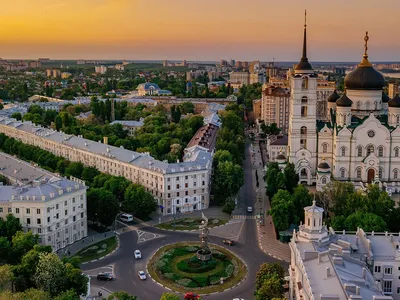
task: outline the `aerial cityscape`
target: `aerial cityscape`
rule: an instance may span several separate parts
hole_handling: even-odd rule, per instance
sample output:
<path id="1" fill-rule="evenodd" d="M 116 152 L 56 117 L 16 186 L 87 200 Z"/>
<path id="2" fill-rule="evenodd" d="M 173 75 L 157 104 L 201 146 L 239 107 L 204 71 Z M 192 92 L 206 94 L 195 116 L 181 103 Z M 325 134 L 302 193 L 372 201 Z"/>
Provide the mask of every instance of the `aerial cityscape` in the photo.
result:
<path id="1" fill-rule="evenodd" d="M 367 0 L 324 2 L 310 0 L 282 3 L 254 0 L 186 2 L 182 1 L 76 0 L 18 0 L 3 5 L 0 20 L 0 42 L 0 300 L 77 300 L 81 299 L 134 300 L 340 300 L 349 299 L 400 300 L 400 41 L 388 35 L 396 25 L 395 11 L 400 9 L 400 2 L 389 0 L 383 3 Z"/>

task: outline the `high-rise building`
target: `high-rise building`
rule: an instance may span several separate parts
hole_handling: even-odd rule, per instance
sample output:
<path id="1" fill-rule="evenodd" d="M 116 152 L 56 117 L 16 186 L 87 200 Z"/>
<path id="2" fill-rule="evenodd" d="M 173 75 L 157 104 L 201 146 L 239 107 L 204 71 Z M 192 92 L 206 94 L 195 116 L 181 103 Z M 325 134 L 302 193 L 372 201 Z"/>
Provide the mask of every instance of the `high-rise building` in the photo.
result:
<path id="1" fill-rule="evenodd" d="M 394 98 L 399 92 L 399 85 L 396 83 L 389 83 L 388 86 L 388 95 L 390 98 Z"/>
<path id="2" fill-rule="evenodd" d="M 97 66 L 95 66 L 95 73 L 101 74 L 105 74 L 107 71 L 107 66 L 101 65 Z"/>
<path id="3" fill-rule="evenodd" d="M 247 72 L 231 72 L 229 81 L 232 83 L 239 83 L 242 85 L 248 85 L 249 83 L 249 73 Z"/>
<path id="4" fill-rule="evenodd" d="M 277 124 L 277 127 L 281 129 L 283 133 L 287 133 L 289 125 L 289 109 L 290 89 L 286 88 L 277 87 L 264 85 L 262 90 L 261 107 L 261 119 L 266 125 Z"/>

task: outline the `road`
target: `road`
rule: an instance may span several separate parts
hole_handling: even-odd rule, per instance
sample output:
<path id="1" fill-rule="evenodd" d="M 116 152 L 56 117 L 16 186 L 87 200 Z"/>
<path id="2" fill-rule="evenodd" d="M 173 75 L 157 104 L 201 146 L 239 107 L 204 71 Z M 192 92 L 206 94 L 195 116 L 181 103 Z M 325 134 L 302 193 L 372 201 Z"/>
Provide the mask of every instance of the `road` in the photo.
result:
<path id="1" fill-rule="evenodd" d="M 153 299 L 158 300 L 166 290 L 155 283 L 149 278 L 145 281 L 140 281 L 137 275 L 139 270 L 146 270 L 146 264 L 150 257 L 163 245 L 176 242 L 189 241 L 199 241 L 198 233 L 190 233 L 167 231 L 159 230 L 153 227 L 141 227 L 140 230 L 128 231 L 120 235 L 120 248 L 112 255 L 96 262 L 83 265 L 82 268 L 86 274 L 94 275 L 102 271 L 112 270 L 117 280 L 109 282 L 101 281 L 97 282 L 94 276 L 92 281 L 95 286 L 100 286 L 111 291 L 116 291 L 123 290 L 133 295 L 135 295 L 141 300 Z M 223 237 L 210 235 L 210 243 L 214 243 L 227 248 L 233 252 L 245 262 L 248 267 L 248 275 L 246 279 L 242 284 L 235 288 L 219 294 L 205 296 L 204 299 L 208 300 L 242 298 L 246 300 L 254 299 L 255 281 L 256 274 L 261 264 L 265 262 L 274 262 L 283 263 L 267 255 L 259 249 L 256 230 L 256 219 L 249 218 L 244 220 L 244 223 L 239 232 L 237 243 L 231 247 L 222 244 Z M 237 208 L 234 214 L 241 214 L 244 216 L 251 216 L 245 213 L 248 206 L 255 208 L 255 204 L 256 195 L 253 187 L 252 168 L 252 163 L 250 157 L 250 147 L 246 147 L 246 159 L 243 166 L 245 177 L 245 183 L 240 192 Z M 138 260 L 134 259 L 133 253 L 136 248 L 142 251 L 142 259 Z M 262 179 L 262 174 L 258 174 L 260 179 Z M 285 263 L 284 268 L 289 266 Z"/>

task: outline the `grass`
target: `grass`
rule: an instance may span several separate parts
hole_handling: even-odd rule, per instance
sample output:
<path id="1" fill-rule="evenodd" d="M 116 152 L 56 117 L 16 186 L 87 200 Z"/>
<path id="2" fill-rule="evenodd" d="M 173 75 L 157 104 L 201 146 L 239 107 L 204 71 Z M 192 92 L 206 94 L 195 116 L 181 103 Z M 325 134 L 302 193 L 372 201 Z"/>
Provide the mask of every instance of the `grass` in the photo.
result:
<path id="1" fill-rule="evenodd" d="M 239 283 L 245 277 L 247 273 L 247 269 L 245 265 L 241 259 L 228 250 L 224 248 L 214 244 L 209 245 L 212 250 L 216 250 L 222 253 L 228 257 L 232 262 L 235 266 L 235 272 L 228 280 L 221 284 L 199 288 L 189 287 L 184 287 L 177 284 L 172 280 L 168 279 L 164 277 L 159 273 L 154 265 L 166 252 L 173 248 L 176 248 L 190 246 L 200 246 L 200 242 L 185 242 L 183 243 L 178 243 L 170 244 L 160 248 L 152 257 L 147 265 L 149 273 L 153 279 L 175 292 L 184 293 L 191 291 L 200 294 L 207 294 L 222 291 L 231 287 Z M 198 274 L 192 274 L 192 276 L 203 275 L 200 273 Z"/>
<path id="2" fill-rule="evenodd" d="M 200 230 L 198 225 L 201 225 L 202 218 L 183 218 L 181 219 L 177 219 L 175 222 L 175 228 L 174 225 L 174 221 L 163 223 L 155 226 L 158 228 L 169 230 Z M 208 224 L 208 228 L 219 226 L 226 224 L 229 220 L 228 219 L 216 218 L 210 218 Z"/>
<path id="3" fill-rule="evenodd" d="M 90 246 L 86 247 L 75 254 L 75 256 L 79 256 L 81 260 L 82 264 L 84 262 L 92 261 L 90 260 L 98 259 L 112 252 L 117 246 L 117 240 L 115 236 L 108 238 Z M 105 249 L 105 251 L 99 252 L 99 250 L 103 249 L 101 246 L 106 245 L 104 249 Z"/>

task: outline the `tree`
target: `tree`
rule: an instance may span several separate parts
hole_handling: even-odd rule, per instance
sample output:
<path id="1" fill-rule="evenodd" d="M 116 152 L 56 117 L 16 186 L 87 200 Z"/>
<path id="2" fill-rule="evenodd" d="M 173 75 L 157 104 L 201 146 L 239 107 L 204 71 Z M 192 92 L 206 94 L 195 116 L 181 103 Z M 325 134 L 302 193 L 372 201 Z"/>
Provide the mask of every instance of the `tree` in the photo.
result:
<path id="1" fill-rule="evenodd" d="M 81 177 L 83 170 L 84 167 L 82 163 L 78 162 L 71 162 L 65 169 L 65 173 L 67 176 L 71 176 L 79 178 L 81 178 Z"/>
<path id="2" fill-rule="evenodd" d="M 309 206 L 312 204 L 312 197 L 308 189 L 302 185 L 298 185 L 295 189 L 293 194 L 292 196 L 295 213 L 297 217 L 297 219 L 302 220 L 304 223 L 304 207 Z"/>
<path id="3" fill-rule="evenodd" d="M 123 291 L 118 291 L 120 292 L 115 292 L 108 296 L 107 300 L 137 300 L 137 298 L 136 296 L 132 296 L 127 293 Z"/>
<path id="4" fill-rule="evenodd" d="M 285 185 L 287 190 L 292 194 L 295 188 L 298 184 L 299 180 L 299 175 L 296 173 L 294 164 L 292 163 L 287 163 L 283 171 L 285 178 Z"/>
<path id="5" fill-rule="evenodd" d="M 132 184 L 126 189 L 125 196 L 125 200 L 122 205 L 123 211 L 131 212 L 137 216 L 142 219 L 147 219 L 150 214 L 155 211 L 158 205 L 152 194 L 146 191 L 144 187 L 140 185 L 136 184 Z"/>
<path id="6" fill-rule="evenodd" d="M 276 230 L 280 231 L 288 229 L 291 223 L 296 221 L 294 218 L 294 207 L 292 197 L 288 191 L 284 190 L 279 190 L 272 199 L 271 204 L 271 208 L 269 213 L 272 217 Z"/>
<path id="7" fill-rule="evenodd" d="M 373 231 L 378 232 L 382 232 L 388 229 L 385 221 L 379 216 L 373 213 L 367 213 L 358 211 L 350 215 L 346 218 L 345 225 L 346 229 L 351 231 L 355 231 L 358 227 L 363 228 L 364 231 L 369 232 Z"/>
<path id="8" fill-rule="evenodd" d="M 274 298 L 283 298 L 283 292 L 282 279 L 277 276 L 278 275 L 273 275 L 265 280 L 260 288 L 256 291 L 255 295 L 257 300 L 271 300 Z"/>
<path id="9" fill-rule="evenodd" d="M 233 160 L 232 154 L 229 151 L 225 150 L 217 150 L 214 154 L 213 158 L 213 162 L 214 168 L 218 168 L 217 167 L 220 161 L 221 162 L 225 162 L 227 161 L 232 162 Z"/>
<path id="10" fill-rule="evenodd" d="M 264 281 L 265 280 L 270 277 L 276 274 L 279 276 L 277 277 L 283 278 L 285 273 L 284 269 L 280 264 L 276 263 L 263 263 L 260 267 L 260 268 L 256 275 L 256 289 L 259 289 L 262 285 Z"/>
<path id="11" fill-rule="evenodd" d="M 7 262 L 11 253 L 11 244 L 9 240 L 5 237 L 0 236 L 0 264 L 3 263 Z M 0 224 L 2 220 L 0 218 Z"/>
<path id="12" fill-rule="evenodd" d="M 53 299 L 54 300 L 79 300 L 80 298 L 77 293 L 74 290 L 70 289 L 72 290 L 68 290 L 62 293 Z"/>
<path id="13" fill-rule="evenodd" d="M 7 286 L 9 286 L 13 279 L 13 275 L 12 268 L 10 265 L 0 265 L 0 291 L 4 290 Z"/>
<path id="14" fill-rule="evenodd" d="M 5 291 L 7 292 L 0 293 L 0 299 L 9 300 L 51 300 L 50 294 L 46 292 L 38 289 L 31 288 L 23 292 L 13 293 L 10 291 Z"/>
<path id="15" fill-rule="evenodd" d="M 88 280 L 87 276 L 83 275 L 81 270 L 70 263 L 66 263 L 65 266 L 65 277 L 66 283 L 65 288 L 70 289 L 77 295 L 86 295 L 87 291 Z"/>
<path id="16" fill-rule="evenodd" d="M 224 204 L 222 211 L 227 214 L 232 214 L 233 210 L 234 212 L 235 206 L 235 202 L 231 199 L 227 199 Z"/>
<path id="17" fill-rule="evenodd" d="M 88 219 L 95 222 L 99 222 L 105 226 L 110 226 L 114 222 L 115 218 L 119 211 L 119 204 L 114 194 L 104 188 L 90 188 L 87 193 L 87 202 L 88 210 L 87 208 Z"/>
<path id="18" fill-rule="evenodd" d="M 119 202 L 122 202 L 124 199 L 124 195 L 126 190 L 131 183 L 131 182 L 126 179 L 125 177 L 119 176 L 118 177 L 114 176 L 105 181 L 104 185 L 103 185 L 105 189 L 110 191 L 111 192 L 115 195 Z"/>
<path id="19" fill-rule="evenodd" d="M 160 299 L 161 300 L 180 300 L 180 297 L 177 295 L 172 293 L 166 292 L 164 293 L 163 293 Z"/>
<path id="20" fill-rule="evenodd" d="M 0 221 L 0 236 L 5 236 L 11 242 L 13 237 L 17 232 L 22 230 L 22 227 L 19 221 L 14 215 L 10 214 L 6 216 L 6 220 L 4 222 L 1 218 Z"/>
<path id="21" fill-rule="evenodd" d="M 222 197 L 225 199 L 231 197 L 238 192 L 240 188 L 244 183 L 244 176 L 242 167 L 232 162 L 226 161 L 219 163 L 215 173 L 214 187 L 215 193 L 218 197 Z"/>
<path id="22" fill-rule="evenodd" d="M 15 118 L 17 120 L 22 120 L 22 114 L 18 112 L 16 112 L 12 114 L 11 117 L 11 118 Z"/>
<path id="23" fill-rule="evenodd" d="M 59 258 L 56 253 L 40 253 L 38 263 L 34 277 L 35 282 L 38 288 L 43 290 L 49 292 L 51 296 L 55 296 L 59 294 L 64 290 L 65 282 L 64 276 L 65 272 L 65 267 Z"/>
<path id="24" fill-rule="evenodd" d="M 87 182 L 87 183 L 91 183 L 97 175 L 101 174 L 100 173 L 96 168 L 92 167 L 83 167 L 83 170 L 81 174 L 81 179 Z"/>
<path id="25" fill-rule="evenodd" d="M 13 236 L 12 241 L 12 248 L 13 256 L 12 254 L 13 262 L 20 262 L 22 256 L 29 252 L 32 248 L 33 249 L 36 244 L 38 244 L 39 238 L 39 237 L 36 233 L 35 235 L 30 231 L 29 231 L 25 233 L 23 231 L 19 231 Z"/>
<path id="26" fill-rule="evenodd" d="M 332 181 L 324 187 L 324 191 L 321 197 L 325 203 L 324 209 L 328 211 L 332 210 L 336 215 L 343 215 L 345 211 L 347 201 L 347 197 L 355 191 L 353 183 L 347 182 Z"/>
<path id="27" fill-rule="evenodd" d="M 270 198 L 272 198 L 279 189 L 285 189 L 285 177 L 281 170 L 280 170 L 279 166 L 277 162 L 272 162 L 267 165 L 267 171 L 265 177 L 266 182 L 267 186 L 267 193 Z"/>

